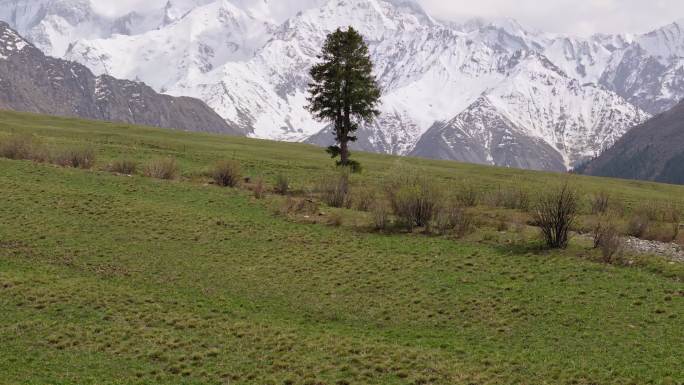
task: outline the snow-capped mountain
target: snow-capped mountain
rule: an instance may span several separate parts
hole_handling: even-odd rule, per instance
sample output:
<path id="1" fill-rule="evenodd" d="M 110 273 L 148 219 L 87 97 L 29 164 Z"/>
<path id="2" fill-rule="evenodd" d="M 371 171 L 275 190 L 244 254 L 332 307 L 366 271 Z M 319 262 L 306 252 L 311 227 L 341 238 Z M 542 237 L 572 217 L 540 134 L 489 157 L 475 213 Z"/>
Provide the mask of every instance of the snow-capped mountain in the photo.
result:
<path id="1" fill-rule="evenodd" d="M 93 119 L 195 131 L 204 131 L 236 135 L 243 134 L 236 127 L 232 127 L 202 101 L 185 97 L 175 97 L 159 94 L 143 83 L 117 79 L 107 75 L 96 76 L 86 67 L 80 64 L 47 56 L 9 27 L 7 23 L 0 21 L 0 109 Z"/>
<path id="2" fill-rule="evenodd" d="M 308 72 L 327 34 L 340 27 L 355 26 L 367 39 L 383 95 L 380 118 L 373 124 L 361 127 L 356 148 L 372 151 L 472 161 L 507 166 L 560 170 L 570 167 L 612 145 L 628 128 L 677 103 L 684 95 L 684 36 L 679 22 L 645 35 L 597 35 L 584 38 L 554 35 L 529 29 L 510 19 L 470 21 L 462 24 L 438 21 L 411 0 L 173 0 L 115 17 L 98 13 L 98 0 L 0 0 L 0 15 L 50 53 L 83 63 L 96 73 L 144 81 L 160 92 L 201 98 L 229 122 L 239 126 L 253 137 L 327 144 L 332 140 L 325 123 L 315 121 L 305 109 Z"/>
<path id="3" fill-rule="evenodd" d="M 475 102 L 449 122 L 433 126 L 418 142 L 410 155 L 448 159 L 461 159 L 477 163 L 498 164 L 521 168 L 544 170 L 567 170 L 588 159 L 597 156 L 621 137 L 627 130 L 648 118 L 649 114 L 626 102 L 621 97 L 594 84 L 583 85 L 576 79 L 570 77 L 541 54 L 533 52 L 521 52 L 518 64 L 506 75 L 506 80 L 483 93 Z"/>
<path id="4" fill-rule="evenodd" d="M 100 74 L 107 73 L 113 76 L 123 78 L 143 79 L 154 88 L 164 91 L 183 81 L 190 81 L 228 62 L 243 61 L 253 57 L 256 51 L 263 46 L 270 37 L 276 25 L 239 8 L 227 0 L 223 0 L 195 7 L 176 22 L 170 23 L 167 27 L 152 30 L 134 35 L 115 35 L 105 39 L 84 40 L 75 42 L 65 55 L 67 59 L 78 61 Z M 160 71 L 160 62 L 165 67 Z"/>
<path id="5" fill-rule="evenodd" d="M 661 113 L 675 106 L 680 100 L 684 99 L 684 21 L 680 21 L 638 37 L 634 41 L 612 56 L 600 80 L 601 84 L 614 91 L 629 101 L 654 114 Z"/>

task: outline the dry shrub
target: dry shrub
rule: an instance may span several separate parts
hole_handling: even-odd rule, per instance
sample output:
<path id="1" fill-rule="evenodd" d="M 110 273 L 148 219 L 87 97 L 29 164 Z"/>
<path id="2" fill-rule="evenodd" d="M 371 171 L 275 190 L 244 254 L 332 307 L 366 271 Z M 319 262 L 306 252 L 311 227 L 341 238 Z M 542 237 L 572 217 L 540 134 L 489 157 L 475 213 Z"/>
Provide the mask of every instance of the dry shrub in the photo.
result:
<path id="1" fill-rule="evenodd" d="M 397 218 L 409 231 L 416 227 L 427 227 L 433 218 L 443 195 L 441 191 L 426 177 L 420 175 L 412 170 L 403 170 L 407 172 L 398 174 L 394 173 L 393 180 L 388 183 L 387 188 L 387 193 L 390 204 Z"/>
<path id="2" fill-rule="evenodd" d="M 564 183 L 561 187 L 553 189 L 549 192 L 542 195 L 536 205 L 534 213 L 534 222 L 536 226 L 540 227 L 543 239 L 547 247 L 552 248 L 567 248 L 569 241 L 569 232 L 576 218 L 578 210 L 578 201 L 577 194 L 568 183 Z"/>
<path id="3" fill-rule="evenodd" d="M 145 176 L 159 179 L 168 180 L 172 180 L 177 178 L 180 172 L 178 164 L 174 158 L 159 158 L 151 161 L 144 166 L 143 173 Z"/>
<path id="4" fill-rule="evenodd" d="M 239 184 L 242 177 L 241 166 L 239 162 L 235 160 L 224 160 L 216 163 L 211 173 L 212 178 L 215 184 L 222 187 L 237 187 Z"/>
<path id="5" fill-rule="evenodd" d="M 255 179 L 254 183 L 251 188 L 251 190 L 256 200 L 257 199 L 263 199 L 266 193 L 266 186 L 264 181 L 263 178 L 259 178 Z"/>
<path id="6" fill-rule="evenodd" d="M 597 222 L 594 228 L 593 234 L 594 240 L 594 249 L 600 249 L 603 262 L 608 263 L 613 263 L 622 251 L 624 244 L 624 242 L 614 218 L 607 216 L 602 216 Z"/>
<path id="7" fill-rule="evenodd" d="M 477 206 L 480 200 L 480 191 L 475 188 L 472 184 L 467 181 L 464 181 L 461 186 L 456 192 L 455 197 L 460 206 L 465 207 L 473 207 Z"/>
<path id="8" fill-rule="evenodd" d="M 628 235 L 638 238 L 642 238 L 645 237 L 651 225 L 651 221 L 648 215 L 641 213 L 635 213 L 631 218 L 628 223 L 628 227 L 627 231 Z"/>
<path id="9" fill-rule="evenodd" d="M 290 182 L 288 177 L 284 174 L 281 173 L 276 176 L 274 191 L 278 194 L 282 195 L 286 195 L 289 193 L 290 189 Z"/>
<path id="10" fill-rule="evenodd" d="M 643 237 L 643 239 L 654 241 L 665 242 L 671 242 L 675 241 L 678 237 L 679 232 L 679 228 L 670 223 L 660 222 L 651 222 L 651 223 L 647 232 Z"/>
<path id="11" fill-rule="evenodd" d="M 591 202 L 590 200 L 591 208 L 591 213 L 594 215 L 604 214 L 608 212 L 609 207 L 610 203 L 610 199 L 609 195 L 605 192 L 599 192 L 591 197 Z"/>
<path id="12" fill-rule="evenodd" d="M 488 197 L 488 205 L 495 207 L 499 207 L 509 209 L 521 210 L 525 211 L 530 208 L 530 198 L 528 193 L 521 188 L 513 188 L 515 187 L 504 188 L 500 186 L 497 190 L 490 193 Z"/>
<path id="13" fill-rule="evenodd" d="M 321 194 L 322 200 L 330 207 L 342 208 L 344 207 L 349 208 L 351 204 L 350 193 L 350 173 L 347 171 L 343 171 L 334 176 L 326 178 L 320 182 L 318 190 Z"/>
<path id="14" fill-rule="evenodd" d="M 279 213 L 284 216 L 293 215 L 311 215 L 315 214 L 318 210 L 318 206 L 314 200 L 302 198 L 288 197 L 281 205 L 279 209 Z"/>
<path id="15" fill-rule="evenodd" d="M 671 225 L 670 226 L 672 233 L 672 237 L 671 241 L 674 241 L 678 239 L 680 231 L 681 217 L 681 211 L 677 206 L 673 204 L 669 204 L 666 208 L 664 214 L 664 220 Z"/>
<path id="16" fill-rule="evenodd" d="M 93 149 L 86 147 L 78 147 L 76 148 L 69 148 L 60 150 L 53 154 L 52 159 L 52 163 L 65 167 L 71 167 L 75 168 L 88 169 L 92 168 L 95 162 L 95 153 Z"/>
<path id="17" fill-rule="evenodd" d="M 665 209 L 666 211 L 666 206 L 654 201 L 647 201 L 639 205 L 635 210 L 634 209 L 635 214 L 645 216 L 651 221 L 658 221 L 663 220 Z"/>
<path id="18" fill-rule="evenodd" d="M 665 242 L 671 242 L 677 239 L 680 231 L 680 212 L 677 206 L 671 203 L 663 204 L 652 202 L 648 202 L 638 207 L 634 212 L 628 224 L 628 234 L 635 237 L 643 239 Z"/>
<path id="19" fill-rule="evenodd" d="M 114 161 L 108 165 L 107 170 L 111 172 L 120 174 L 129 175 L 135 174 L 138 166 L 137 162 L 129 159 L 122 159 Z"/>
<path id="20" fill-rule="evenodd" d="M 342 226 L 343 222 L 343 217 L 341 213 L 337 212 L 333 212 L 329 214 L 328 219 L 328 224 L 335 227 L 339 227 Z"/>
<path id="21" fill-rule="evenodd" d="M 446 234 L 451 232 L 459 237 L 465 236 L 473 230 L 473 218 L 464 208 L 457 205 L 451 204 L 438 210 L 434 219 L 434 229 L 440 234 Z"/>
<path id="22" fill-rule="evenodd" d="M 48 152 L 43 143 L 33 136 L 24 134 L 14 134 L 0 141 L 0 157 L 15 160 L 32 160 L 42 162 L 47 161 L 48 157 Z"/>
<path id="23" fill-rule="evenodd" d="M 362 187 L 360 188 L 356 188 L 353 190 L 351 200 L 353 208 L 357 210 L 366 212 L 370 211 L 374 204 L 376 200 L 378 195 L 376 190 L 370 187 Z"/>
<path id="24" fill-rule="evenodd" d="M 390 210 L 387 204 L 383 201 L 377 201 L 372 204 L 370 210 L 371 216 L 373 223 L 374 229 L 381 231 L 386 230 L 389 225 L 390 221 Z"/>

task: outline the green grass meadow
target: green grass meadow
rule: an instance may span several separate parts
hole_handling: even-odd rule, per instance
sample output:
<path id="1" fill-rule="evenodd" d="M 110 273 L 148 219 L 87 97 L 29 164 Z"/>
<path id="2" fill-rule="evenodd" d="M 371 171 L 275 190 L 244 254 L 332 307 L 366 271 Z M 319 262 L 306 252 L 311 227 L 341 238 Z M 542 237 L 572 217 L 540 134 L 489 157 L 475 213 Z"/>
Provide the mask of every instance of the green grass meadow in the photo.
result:
<path id="1" fill-rule="evenodd" d="M 16 133 L 33 134 L 51 147 L 91 146 L 97 151 L 97 166 L 91 171 L 0 158 L 0 384 L 550 384 L 684 385 L 684 267 L 661 261 L 636 266 L 613 266 L 577 256 L 586 252 L 577 242 L 568 251 L 545 251 L 519 244 L 483 241 L 477 235 L 463 240 L 419 234 L 379 233 L 352 226 L 335 226 L 291 220 L 275 213 L 280 197 L 257 200 L 247 191 L 209 185 L 203 174 L 217 159 L 239 159 L 246 175 L 272 182 L 280 172 L 291 177 L 294 189 L 305 192 L 316 179 L 336 172 L 323 149 L 309 146 L 7 112 L 0 112 L 0 140 Z M 383 184 L 396 163 L 410 163 L 446 187 L 464 180 L 483 188 L 519 186 L 536 193 L 562 181 L 568 176 L 464 164 L 359 153 L 354 155 L 364 166 L 363 174 L 353 176 L 355 185 Z M 572 176 L 572 182 L 584 193 L 608 191 L 629 206 L 648 200 L 684 203 L 684 186 Z M 123 157 L 145 162 L 170 155 L 182 166 L 181 180 L 164 181 L 138 176 L 120 176 L 102 170 L 107 163 Z"/>

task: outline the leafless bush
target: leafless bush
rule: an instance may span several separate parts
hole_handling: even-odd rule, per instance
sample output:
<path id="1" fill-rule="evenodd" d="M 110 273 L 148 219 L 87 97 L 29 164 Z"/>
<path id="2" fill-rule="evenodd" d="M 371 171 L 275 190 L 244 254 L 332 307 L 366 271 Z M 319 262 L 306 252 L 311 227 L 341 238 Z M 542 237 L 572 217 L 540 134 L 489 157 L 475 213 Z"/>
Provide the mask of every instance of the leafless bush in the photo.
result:
<path id="1" fill-rule="evenodd" d="M 137 162 L 129 159 L 120 159 L 114 161 L 108 165 L 107 170 L 111 172 L 120 174 L 129 175 L 135 174 L 138 166 Z"/>
<path id="2" fill-rule="evenodd" d="M 635 213 L 631 218 L 628 223 L 628 229 L 627 231 L 628 235 L 639 238 L 644 238 L 647 234 L 651 225 L 651 221 L 648 215 L 643 213 Z"/>
<path id="3" fill-rule="evenodd" d="M 349 207 L 351 202 L 350 197 L 350 175 L 348 171 L 343 171 L 336 175 L 325 179 L 320 183 L 319 188 L 323 201 L 329 206 L 338 208 Z"/>
<path id="4" fill-rule="evenodd" d="M 52 163 L 62 166 L 67 167 L 86 169 L 92 168 L 95 162 L 95 153 L 93 149 L 88 147 L 79 147 L 75 148 L 69 148 L 60 150 L 54 153 L 52 157 Z"/>
<path id="5" fill-rule="evenodd" d="M 277 194 L 283 195 L 287 195 L 290 189 L 290 183 L 289 179 L 285 174 L 281 173 L 276 176 L 275 187 L 274 189 Z"/>
<path id="6" fill-rule="evenodd" d="M 370 187 L 360 187 L 353 190 L 351 199 L 353 208 L 357 210 L 366 212 L 371 210 L 375 201 L 379 198 L 376 190 Z"/>
<path id="7" fill-rule="evenodd" d="M 613 218 L 608 216 L 603 216 L 598 220 L 594 230 L 594 248 L 601 251 L 603 262 L 608 263 L 613 263 L 621 252 L 624 244 L 624 242 L 617 226 Z"/>
<path id="8" fill-rule="evenodd" d="M 459 204 L 463 207 L 474 207 L 478 205 L 480 198 L 480 191 L 475 188 L 471 183 L 465 181 L 457 191 L 455 197 Z"/>
<path id="9" fill-rule="evenodd" d="M 239 184 L 242 177 L 241 166 L 239 162 L 235 160 L 224 160 L 216 163 L 211 173 L 214 183 L 219 186 L 224 187 L 237 187 Z"/>
<path id="10" fill-rule="evenodd" d="M 283 216 L 294 215 L 311 215 L 315 214 L 318 210 L 318 205 L 314 200 L 310 199 L 290 197 L 286 197 L 288 198 L 280 205 L 278 212 Z"/>
<path id="11" fill-rule="evenodd" d="M 674 204 L 668 204 L 664 212 L 664 220 L 670 224 L 672 232 L 672 237 L 671 241 L 677 240 L 680 232 L 681 213 L 680 209 Z"/>
<path id="12" fill-rule="evenodd" d="M 452 204 L 437 210 L 434 220 L 434 229 L 441 234 L 447 234 L 451 232 L 457 236 L 462 237 L 468 234 L 473 229 L 473 221 L 472 217 L 465 208 Z"/>
<path id="13" fill-rule="evenodd" d="M 387 194 L 392 208 L 395 214 L 402 224 L 411 230 L 415 227 L 425 227 L 429 225 L 435 214 L 443 194 L 427 177 L 418 175 L 410 170 L 406 173 L 393 176 L 393 180 L 387 185 Z"/>
<path id="14" fill-rule="evenodd" d="M 166 180 L 172 180 L 177 178 L 180 172 L 178 164 L 174 158 L 159 158 L 151 161 L 144 166 L 143 170 L 143 174 L 148 177 Z"/>
<path id="15" fill-rule="evenodd" d="M 567 248 L 569 241 L 569 232 L 576 218 L 578 207 L 578 201 L 576 192 L 566 182 L 562 186 L 542 195 L 536 205 L 534 213 L 534 221 L 536 225 L 540 227 L 543 239 L 548 248 Z"/>
<path id="16" fill-rule="evenodd" d="M 15 160 L 32 160 L 41 162 L 46 161 L 48 157 L 47 150 L 41 142 L 33 136 L 29 135 L 17 134 L 16 135 L 12 135 L 0 141 L 0 157 Z"/>
<path id="17" fill-rule="evenodd" d="M 266 186 L 264 180 L 261 178 L 256 178 L 251 188 L 251 190 L 253 194 L 256 199 L 263 199 L 266 193 Z"/>
<path id="18" fill-rule="evenodd" d="M 610 199 L 609 195 L 605 192 L 599 192 L 591 197 L 591 211 L 593 215 L 606 214 L 609 208 Z"/>
<path id="19" fill-rule="evenodd" d="M 530 207 L 530 198 L 528 193 L 523 189 L 515 187 L 511 187 L 505 188 L 500 186 L 496 191 L 491 192 L 488 196 L 488 204 L 494 207 L 500 207 L 510 209 L 527 211 Z"/>
<path id="20" fill-rule="evenodd" d="M 377 201 L 372 204 L 370 211 L 373 222 L 373 225 L 376 230 L 384 231 L 388 227 L 390 218 L 390 210 L 388 206 L 385 202 Z"/>

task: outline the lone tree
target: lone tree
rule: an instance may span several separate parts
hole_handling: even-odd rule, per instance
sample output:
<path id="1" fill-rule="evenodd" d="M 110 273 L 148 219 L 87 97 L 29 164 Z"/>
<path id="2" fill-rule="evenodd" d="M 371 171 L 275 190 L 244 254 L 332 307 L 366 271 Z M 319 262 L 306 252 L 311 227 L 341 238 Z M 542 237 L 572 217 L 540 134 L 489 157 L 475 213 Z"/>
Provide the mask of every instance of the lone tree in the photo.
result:
<path id="1" fill-rule="evenodd" d="M 333 158 L 341 157 L 337 165 L 358 169 L 359 163 L 350 160 L 349 143 L 358 140 L 354 134 L 361 122 L 371 123 L 380 112 L 376 109 L 381 93 L 372 72 L 373 64 L 370 58 L 368 48 L 361 35 L 350 26 L 346 31 L 339 29 L 327 36 L 322 52 L 318 56 L 320 63 L 315 65 L 310 72 L 313 81 L 309 86 L 308 109 L 319 121 L 329 121 L 333 125 L 336 144 L 326 150 Z"/>

